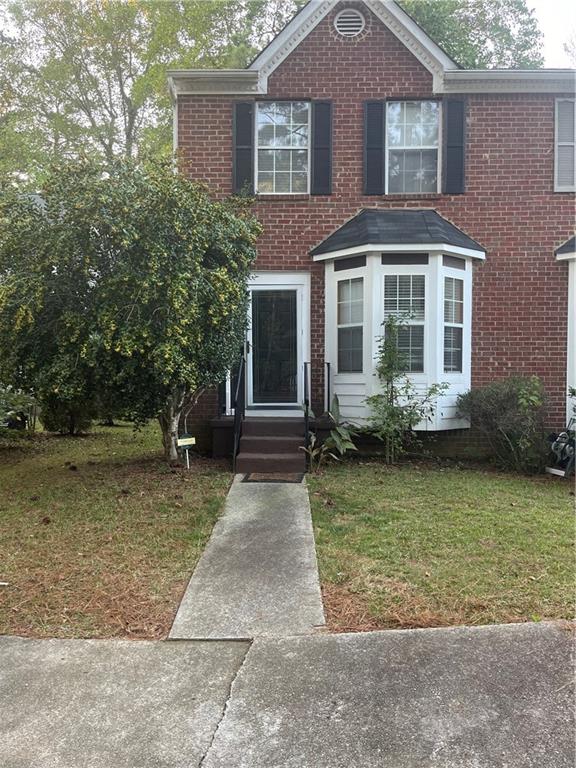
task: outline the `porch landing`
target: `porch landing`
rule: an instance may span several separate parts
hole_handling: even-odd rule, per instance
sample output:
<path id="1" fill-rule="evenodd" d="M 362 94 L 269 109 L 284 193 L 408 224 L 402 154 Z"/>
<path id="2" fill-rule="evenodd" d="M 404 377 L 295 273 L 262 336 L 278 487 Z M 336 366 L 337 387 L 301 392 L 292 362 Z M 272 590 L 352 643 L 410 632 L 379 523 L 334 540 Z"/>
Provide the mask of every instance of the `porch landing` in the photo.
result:
<path id="1" fill-rule="evenodd" d="M 170 639 L 250 639 L 263 636 L 274 637 L 309 634 L 324 625 L 324 621 L 308 495 L 305 483 L 243 483 L 237 474 L 229 493 L 223 516 L 219 521 L 189 583 L 169 635 Z"/>

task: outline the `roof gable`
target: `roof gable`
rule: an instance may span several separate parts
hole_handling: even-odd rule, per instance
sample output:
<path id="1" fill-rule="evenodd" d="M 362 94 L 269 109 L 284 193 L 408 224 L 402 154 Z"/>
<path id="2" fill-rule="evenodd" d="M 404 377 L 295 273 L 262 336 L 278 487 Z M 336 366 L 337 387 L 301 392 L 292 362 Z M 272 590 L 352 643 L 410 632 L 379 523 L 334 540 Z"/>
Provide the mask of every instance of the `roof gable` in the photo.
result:
<path id="1" fill-rule="evenodd" d="M 435 85 L 439 86 L 442 82 L 445 70 L 457 69 L 458 65 L 419 27 L 415 21 L 398 6 L 394 0 L 356 0 L 355 6 L 364 6 L 391 31 L 434 77 Z M 267 80 L 272 73 L 329 13 L 339 4 L 340 0 L 310 0 L 305 5 L 249 66 L 249 70 L 259 72 L 261 88 L 265 89 Z"/>

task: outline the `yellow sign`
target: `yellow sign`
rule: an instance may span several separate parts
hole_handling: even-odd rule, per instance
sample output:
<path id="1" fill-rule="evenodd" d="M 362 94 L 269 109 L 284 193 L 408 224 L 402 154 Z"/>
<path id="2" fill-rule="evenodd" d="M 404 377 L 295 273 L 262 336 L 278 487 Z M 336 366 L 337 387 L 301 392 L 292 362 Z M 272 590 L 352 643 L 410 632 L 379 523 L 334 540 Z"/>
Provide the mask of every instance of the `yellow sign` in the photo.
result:
<path id="1" fill-rule="evenodd" d="M 197 440 L 193 437 L 184 437 L 186 438 L 182 438 L 178 439 L 178 447 L 183 447 L 188 446 L 195 445 L 196 441 Z"/>

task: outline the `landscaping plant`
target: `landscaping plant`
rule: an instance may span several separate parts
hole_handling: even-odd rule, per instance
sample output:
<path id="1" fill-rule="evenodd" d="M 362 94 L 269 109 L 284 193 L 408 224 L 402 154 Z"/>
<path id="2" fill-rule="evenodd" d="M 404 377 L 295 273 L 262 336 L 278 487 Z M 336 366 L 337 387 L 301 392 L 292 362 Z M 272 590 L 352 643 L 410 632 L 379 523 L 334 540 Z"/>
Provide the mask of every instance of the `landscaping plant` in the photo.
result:
<path id="1" fill-rule="evenodd" d="M 542 383 L 537 376 L 526 377 L 515 376 L 481 387 L 475 388 L 458 398 L 458 410 L 460 415 L 468 419 L 485 437 L 492 450 L 494 458 L 501 467 L 528 474 L 536 473 L 542 471 L 546 464 L 548 449 L 545 439 L 545 398 Z"/>
<path id="2" fill-rule="evenodd" d="M 422 393 L 417 391 L 408 374 L 408 365 L 405 357 L 398 348 L 398 334 L 408 318 L 392 315 L 384 322 L 384 334 L 380 339 L 375 369 L 382 388 L 380 393 L 368 397 L 366 401 L 371 413 L 367 431 L 384 443 L 386 464 L 392 464 L 406 451 L 409 443 L 413 445 L 416 440 L 414 432 L 415 427 L 423 421 L 431 419 L 435 411 L 436 398 L 446 389 L 446 384 L 433 384 Z"/>
<path id="3" fill-rule="evenodd" d="M 309 471 L 318 474 L 327 458 L 338 461 L 349 451 L 356 451 L 357 449 L 353 441 L 355 430 L 349 425 L 341 422 L 339 403 L 338 398 L 335 394 L 332 401 L 331 410 L 327 415 L 332 422 L 333 426 L 327 438 L 321 442 L 315 433 L 311 433 L 308 446 L 302 448 L 308 457 Z"/>

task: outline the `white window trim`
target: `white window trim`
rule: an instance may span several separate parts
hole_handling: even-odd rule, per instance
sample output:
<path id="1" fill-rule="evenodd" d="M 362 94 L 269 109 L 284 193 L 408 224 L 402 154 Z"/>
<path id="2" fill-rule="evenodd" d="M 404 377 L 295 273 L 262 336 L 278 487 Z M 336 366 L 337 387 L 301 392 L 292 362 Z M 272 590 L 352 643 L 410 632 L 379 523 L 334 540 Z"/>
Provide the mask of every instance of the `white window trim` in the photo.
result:
<path id="1" fill-rule="evenodd" d="M 443 111 L 442 106 L 442 102 L 436 99 L 392 99 L 385 102 L 385 134 L 384 138 L 385 154 L 385 194 L 395 194 L 413 196 L 419 196 L 427 194 L 440 194 L 442 190 L 442 164 L 443 160 L 442 149 Z M 421 102 L 424 101 L 431 101 L 438 104 L 438 147 L 415 147 L 414 149 L 437 149 L 437 181 L 435 193 L 415 192 L 411 192 L 389 193 L 389 154 L 391 149 L 388 145 L 388 106 L 390 103 L 409 102 Z"/>
<path id="2" fill-rule="evenodd" d="M 554 146 L 554 192 L 572 192 L 576 191 L 576 98 L 557 98 L 555 102 Z M 563 186 L 558 184 L 559 159 L 558 146 L 572 146 L 574 149 L 574 162 L 575 164 L 574 173 L 575 185 Z M 559 124 L 558 119 L 559 105 L 562 101 L 572 103 L 574 111 L 574 124 L 575 134 L 572 142 L 558 142 L 558 130 Z"/>
<path id="3" fill-rule="evenodd" d="M 310 195 L 311 185 L 311 148 L 312 102 L 307 99 L 271 99 L 267 101 L 255 101 L 256 111 L 254 122 L 254 182 L 255 192 L 258 197 L 268 197 Z M 305 192 L 260 192 L 258 189 L 258 158 L 259 154 L 258 135 L 258 111 L 261 104 L 279 103 L 277 102 L 290 103 L 295 103 L 299 102 L 308 104 L 308 144 L 306 148 L 307 154 L 307 186 Z M 269 150 L 282 149 L 295 150 L 299 148 L 295 147 L 268 147 Z"/>

